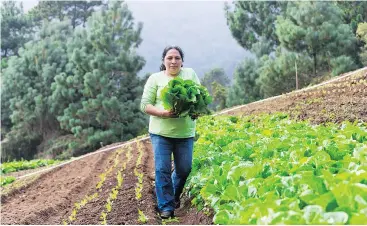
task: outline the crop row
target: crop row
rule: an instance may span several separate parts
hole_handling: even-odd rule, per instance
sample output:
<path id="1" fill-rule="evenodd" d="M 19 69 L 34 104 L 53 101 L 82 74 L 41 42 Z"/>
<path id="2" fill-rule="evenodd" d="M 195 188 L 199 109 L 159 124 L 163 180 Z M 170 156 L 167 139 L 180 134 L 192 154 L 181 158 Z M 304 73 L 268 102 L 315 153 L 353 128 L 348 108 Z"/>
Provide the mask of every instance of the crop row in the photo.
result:
<path id="1" fill-rule="evenodd" d="M 13 172 L 21 171 L 22 170 L 33 169 L 45 166 L 47 166 L 59 163 L 61 161 L 50 159 L 51 160 L 45 159 L 38 159 L 34 160 L 29 160 L 31 161 L 25 160 L 19 161 L 5 162 L 1 164 L 1 174 L 5 174 Z"/>
<path id="2" fill-rule="evenodd" d="M 138 169 L 141 169 L 142 158 L 144 153 L 144 149 L 143 144 L 142 142 L 138 142 L 137 145 L 139 154 L 137 160 L 134 170 L 134 174 L 137 178 L 138 183 L 137 181 L 135 188 L 135 197 L 138 202 L 142 198 L 143 182 L 143 177 L 144 175 L 142 171 Z M 139 209 L 139 206 L 138 209 L 138 214 L 139 214 L 138 218 L 138 222 L 143 223 L 147 223 L 148 219 L 142 210 Z"/>
<path id="3" fill-rule="evenodd" d="M 118 171 L 116 175 L 116 179 L 117 183 L 115 187 L 111 190 L 107 199 L 105 202 L 105 208 L 102 212 L 100 216 L 101 223 L 102 225 L 106 225 L 107 223 L 107 216 L 112 210 L 113 203 L 117 198 L 118 193 L 122 186 L 123 180 L 123 173 L 125 170 L 127 166 L 127 163 L 131 160 L 132 156 L 131 154 L 132 148 L 130 145 L 128 148 L 128 152 L 126 153 L 126 157 L 124 163 L 123 161 L 122 167 Z M 116 167 L 118 163 L 119 162 L 116 163 L 115 161 Z"/>
<path id="4" fill-rule="evenodd" d="M 96 191 L 92 192 L 92 194 L 90 195 L 86 195 L 81 201 L 74 204 L 74 207 L 70 215 L 67 219 L 63 220 L 63 224 L 65 225 L 70 224 L 77 219 L 76 218 L 76 217 L 78 213 L 82 208 L 86 206 L 86 204 L 99 197 L 99 196 L 103 190 L 102 189 L 103 186 L 106 179 L 112 172 L 117 166 L 119 162 L 120 155 L 125 149 L 119 148 L 115 153 L 115 154 L 110 157 L 107 161 L 108 162 L 114 162 L 114 164 L 108 168 L 102 173 L 99 176 L 100 180 L 99 181 L 96 185 L 95 187 Z"/>
<path id="5" fill-rule="evenodd" d="M 241 118 L 233 117 L 203 117 L 199 119 L 197 127 L 198 139 L 195 144 L 193 166 L 186 188 L 193 204 L 197 205 L 199 209 L 210 208 L 214 210 L 214 224 L 364 224 L 367 220 L 367 131 L 366 124 L 345 122 L 340 125 L 333 124 L 313 126 L 305 122 L 297 122 L 289 119 L 287 115 L 279 114 L 277 115 L 249 116 Z"/>

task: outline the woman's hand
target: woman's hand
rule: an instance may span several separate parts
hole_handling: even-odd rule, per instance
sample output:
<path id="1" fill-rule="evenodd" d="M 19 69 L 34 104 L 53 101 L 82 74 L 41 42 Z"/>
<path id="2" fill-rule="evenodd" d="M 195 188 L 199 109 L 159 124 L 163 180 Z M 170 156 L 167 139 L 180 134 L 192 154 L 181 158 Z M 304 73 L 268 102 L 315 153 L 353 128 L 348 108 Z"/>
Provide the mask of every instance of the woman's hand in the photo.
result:
<path id="1" fill-rule="evenodd" d="M 177 118 L 178 116 L 172 111 L 164 110 L 160 110 L 159 115 L 159 117 L 172 118 Z"/>
<path id="2" fill-rule="evenodd" d="M 200 114 L 195 114 L 197 115 L 193 115 L 192 114 L 191 119 L 194 120 L 198 119 L 199 115 Z"/>
<path id="3" fill-rule="evenodd" d="M 178 116 L 171 111 L 170 111 L 163 109 L 158 108 L 150 104 L 148 104 L 145 109 L 146 113 L 147 113 L 154 116 L 158 117 L 167 118 L 177 118 Z"/>

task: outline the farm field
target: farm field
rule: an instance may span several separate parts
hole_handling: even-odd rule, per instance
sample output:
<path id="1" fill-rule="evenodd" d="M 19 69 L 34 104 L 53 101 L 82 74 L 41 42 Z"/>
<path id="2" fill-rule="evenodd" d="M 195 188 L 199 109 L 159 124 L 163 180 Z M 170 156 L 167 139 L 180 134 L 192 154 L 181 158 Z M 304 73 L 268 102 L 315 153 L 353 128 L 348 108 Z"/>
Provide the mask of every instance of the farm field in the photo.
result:
<path id="1" fill-rule="evenodd" d="M 163 224 L 155 212 L 153 155 L 150 142 L 142 141 L 133 145 L 129 145 L 123 148 L 119 148 L 113 151 L 92 155 L 86 158 L 73 162 L 66 166 L 55 169 L 42 175 L 35 181 L 2 197 L 1 215 L 3 224 L 132 224 Z M 176 213 L 177 218 L 169 224 L 193 224 L 198 220 L 204 224 L 210 223 L 211 219 L 202 213 L 197 213 L 196 209 L 187 205 Z"/>
<path id="2" fill-rule="evenodd" d="M 203 118 L 198 129 L 198 134 L 190 183 L 187 185 L 190 195 L 195 198 L 191 201 L 201 207 L 209 207 L 215 211 L 214 224 L 357 224 L 364 224 L 367 220 L 367 125 L 363 123 L 356 123 L 344 122 L 342 124 L 312 125 L 307 122 L 290 120 L 286 114 L 273 114 L 245 117 L 211 116 Z"/>
<path id="3" fill-rule="evenodd" d="M 330 122 L 339 123 L 346 120 L 352 121 L 359 120 L 367 121 L 367 67 L 342 75 L 338 79 L 323 85 L 307 88 L 257 102 L 252 103 L 231 109 L 227 109 L 225 114 L 234 115 L 244 115 L 264 113 L 286 112 L 296 119 L 303 120 L 309 120 L 315 124 Z"/>
<path id="4" fill-rule="evenodd" d="M 357 123 L 341 124 L 346 120 L 353 122 L 357 120 L 367 122 L 367 67 L 332 82 L 318 87 L 291 93 L 272 99 L 246 105 L 225 112 L 225 116 L 201 118 L 198 123 L 198 140 L 195 146 L 193 172 L 188 183 L 183 206 L 175 212 L 177 218 L 167 222 L 160 220 L 155 211 L 154 184 L 154 168 L 153 155 L 149 139 L 142 139 L 111 151 L 97 153 L 44 173 L 35 180 L 2 196 L 1 216 L 3 224 L 209 224 L 213 223 L 226 224 L 268 224 L 273 223 L 296 224 L 300 222 L 307 224 L 351 224 L 364 222 L 363 214 L 367 212 L 367 185 L 363 178 L 366 174 L 367 134 L 365 123 Z M 352 194 L 341 192 L 337 197 L 335 187 L 342 185 Z M 253 213 L 241 220 L 242 211 Z M 260 117 L 260 113 L 270 113 L 274 115 Z M 246 147 L 245 151 L 232 152 L 237 148 L 243 151 L 242 144 Z M 242 191 L 235 190 L 233 186 L 246 189 Z M 280 138 L 288 141 L 283 147 Z M 344 204 L 339 200 L 349 197 Z M 273 210 L 261 208 L 265 205 Z M 345 147 L 341 153 L 336 150 Z M 320 203 L 320 196 L 326 203 Z M 253 166 L 255 170 L 245 170 Z M 338 214 L 325 214 L 329 211 Z M 328 121 L 336 124 L 328 125 Z M 229 163 L 221 165 L 221 161 Z M 246 145 L 246 140 L 252 141 Z M 234 159 L 224 159 L 229 156 Z M 290 119 L 302 120 L 297 122 Z"/>

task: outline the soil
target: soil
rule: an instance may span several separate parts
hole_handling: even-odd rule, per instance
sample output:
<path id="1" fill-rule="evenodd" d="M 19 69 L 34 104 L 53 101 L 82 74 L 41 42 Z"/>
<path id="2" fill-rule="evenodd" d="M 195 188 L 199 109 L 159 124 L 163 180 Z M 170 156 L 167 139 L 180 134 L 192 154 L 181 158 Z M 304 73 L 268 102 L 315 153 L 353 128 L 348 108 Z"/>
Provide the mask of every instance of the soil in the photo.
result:
<path id="1" fill-rule="evenodd" d="M 115 225 L 122 224 L 148 224 L 152 225 L 159 224 L 182 224 L 187 225 L 212 224 L 213 214 L 208 210 L 208 215 L 192 207 L 190 201 L 186 196 L 182 198 L 181 207 L 175 211 L 176 219 L 171 221 L 162 221 L 156 213 L 156 201 L 154 191 L 154 164 L 151 144 L 149 139 L 141 142 L 143 149 L 143 154 L 140 165 L 136 167 L 139 151 L 137 143 L 126 145 L 122 149 L 116 149 L 91 155 L 41 174 L 37 179 L 26 185 L 1 196 L 1 224 L 60 224 L 64 223 L 73 224 L 102 224 L 101 212 L 107 212 L 106 223 Z M 367 122 L 367 68 L 361 72 L 324 86 L 304 91 L 287 94 L 273 99 L 246 105 L 225 113 L 231 115 L 244 115 L 264 113 L 287 112 L 299 120 L 307 119 L 316 124 L 330 122 L 336 122 L 360 120 Z M 116 198 L 112 203 L 110 213 L 106 209 L 106 204 L 112 190 L 117 184 L 117 173 L 120 169 L 123 181 Z M 143 173 L 143 186 L 141 199 L 136 199 L 135 191 L 138 181 L 135 171 Z M 75 209 L 75 204 L 94 194 L 99 195 L 85 202 L 75 214 L 75 218 L 69 219 Z M 105 181 L 100 189 L 95 188 L 101 180 L 102 173 L 106 173 Z M 147 218 L 147 222 L 139 222 L 139 209 Z M 129 162 L 126 155 L 131 148 L 131 158 Z M 121 169 L 124 163 L 126 163 L 126 169 Z M 116 160 L 120 161 L 114 168 Z"/>
<path id="2" fill-rule="evenodd" d="M 112 211 L 107 213 L 106 224 L 113 225 L 132 224 L 136 225 L 143 224 L 155 225 L 164 223 L 157 214 L 154 187 L 154 162 L 151 144 L 148 140 L 142 143 L 143 153 L 140 166 L 136 167 L 136 163 L 139 155 L 137 144 L 130 144 L 132 158 L 128 161 L 126 154 L 130 147 L 124 147 L 122 152 L 118 155 L 118 149 L 89 156 L 43 174 L 34 182 L 27 186 L 13 192 L 6 196 L 2 196 L 1 216 L 2 224 L 61 224 L 65 223 L 81 225 L 102 224 L 101 213 L 106 212 L 106 204 L 111 191 L 117 184 L 117 173 L 126 161 L 126 167 L 122 172 L 123 182 L 116 199 L 112 202 Z M 180 208 L 175 211 L 175 221 L 166 224 L 212 224 L 212 216 L 199 212 L 191 206 L 189 200 L 185 200 Z M 78 210 L 75 219 L 71 222 L 69 218 L 76 203 L 80 203 L 84 198 L 97 192 L 99 196 L 91 200 Z M 138 180 L 134 172 L 135 168 L 143 174 L 143 186 L 141 199 L 137 200 L 135 190 Z M 110 168 L 114 169 L 107 174 L 105 181 L 100 189 L 96 189 L 96 186 L 101 179 L 99 176 Z M 139 222 L 139 209 L 147 218 L 147 222 Z M 116 157 L 119 161 L 118 167 L 112 167 Z"/>
<path id="3" fill-rule="evenodd" d="M 340 123 L 344 121 L 351 121 L 349 122 L 360 121 L 367 122 L 367 67 L 361 71 L 328 84 L 303 91 L 293 92 L 263 101 L 256 102 L 248 104 L 234 110 L 227 112 L 228 115 L 247 115 L 265 113 L 269 113 L 284 112 L 290 114 L 292 118 L 300 120 L 308 120 L 314 124 L 321 124 L 331 122 L 336 123 Z"/>

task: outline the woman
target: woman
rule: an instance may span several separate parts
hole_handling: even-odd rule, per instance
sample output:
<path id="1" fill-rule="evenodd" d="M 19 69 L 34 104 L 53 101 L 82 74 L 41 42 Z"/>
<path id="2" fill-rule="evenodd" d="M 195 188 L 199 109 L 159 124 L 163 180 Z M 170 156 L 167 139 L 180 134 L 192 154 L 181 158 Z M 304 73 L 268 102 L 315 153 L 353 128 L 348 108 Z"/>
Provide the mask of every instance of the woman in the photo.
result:
<path id="1" fill-rule="evenodd" d="M 184 55 L 182 49 L 176 46 L 169 46 L 164 49 L 162 56 L 162 64 L 160 68 L 160 72 L 152 74 L 148 79 L 145 85 L 141 103 L 141 110 L 150 115 L 149 130 L 150 136 L 154 151 L 155 167 L 155 182 L 158 208 L 161 218 L 166 219 L 174 216 L 174 209 L 180 207 L 180 196 L 187 178 L 191 170 L 192 163 L 193 145 L 195 133 L 195 126 L 196 122 L 189 117 L 179 118 L 172 112 L 164 109 L 160 94 L 161 90 L 167 85 L 170 80 L 179 77 L 185 80 L 190 79 L 200 84 L 199 79 L 193 69 L 189 68 L 183 68 L 183 61 Z M 174 170 L 171 175 L 171 157 L 173 153 L 174 163 Z"/>

